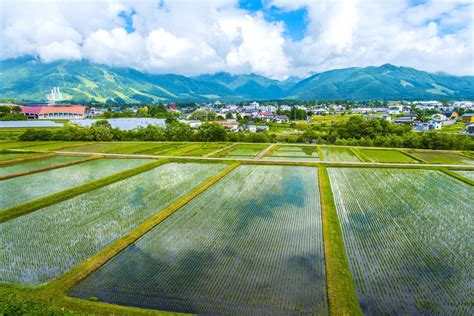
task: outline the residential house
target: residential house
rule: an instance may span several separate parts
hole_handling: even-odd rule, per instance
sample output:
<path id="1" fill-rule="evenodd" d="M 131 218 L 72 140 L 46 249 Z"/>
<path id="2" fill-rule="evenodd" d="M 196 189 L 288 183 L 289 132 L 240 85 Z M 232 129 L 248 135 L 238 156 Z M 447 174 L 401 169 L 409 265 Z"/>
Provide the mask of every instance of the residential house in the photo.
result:
<path id="1" fill-rule="evenodd" d="M 470 135 L 474 135 L 474 123 L 470 123 L 472 124 L 468 124 L 465 129 L 466 134 Z"/>
<path id="2" fill-rule="evenodd" d="M 274 122 L 277 123 L 288 123 L 289 121 L 289 117 L 285 115 L 275 115 L 274 118 Z"/>
<path id="3" fill-rule="evenodd" d="M 219 121 L 215 121 L 216 123 L 221 125 L 224 127 L 233 131 L 237 131 L 239 126 L 239 123 L 235 120 L 221 120 Z"/>
<path id="4" fill-rule="evenodd" d="M 474 123 L 474 113 L 467 113 L 463 115 L 462 116 L 462 122 L 465 123 Z"/>

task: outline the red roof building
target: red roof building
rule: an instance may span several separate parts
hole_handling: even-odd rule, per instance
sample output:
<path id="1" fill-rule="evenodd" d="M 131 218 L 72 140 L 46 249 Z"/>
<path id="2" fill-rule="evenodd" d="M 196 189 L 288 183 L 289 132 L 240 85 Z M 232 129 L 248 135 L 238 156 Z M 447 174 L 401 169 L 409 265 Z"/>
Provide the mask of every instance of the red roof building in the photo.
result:
<path id="1" fill-rule="evenodd" d="M 85 117 L 86 113 L 86 106 L 68 105 L 64 106 L 22 106 L 21 111 L 27 118 L 32 119 L 80 119 Z"/>

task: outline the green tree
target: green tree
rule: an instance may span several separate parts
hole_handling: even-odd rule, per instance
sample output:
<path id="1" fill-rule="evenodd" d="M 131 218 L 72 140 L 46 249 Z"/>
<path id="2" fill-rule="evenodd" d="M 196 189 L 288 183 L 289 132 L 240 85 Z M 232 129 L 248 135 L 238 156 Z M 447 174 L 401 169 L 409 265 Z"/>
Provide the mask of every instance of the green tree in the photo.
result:
<path id="1" fill-rule="evenodd" d="M 190 118 L 194 120 L 207 121 L 212 121 L 216 119 L 216 113 L 212 111 L 208 110 L 200 109 L 195 111 L 191 114 Z"/>
<path id="2" fill-rule="evenodd" d="M 204 122 L 199 128 L 196 136 L 197 140 L 202 141 L 210 142 L 217 141 L 225 141 L 227 133 L 225 129 L 222 125 L 212 122 Z"/>
<path id="3" fill-rule="evenodd" d="M 93 126 L 98 127 L 113 128 L 112 127 L 109 121 L 107 120 L 99 120 L 95 122 L 91 125 Z"/>

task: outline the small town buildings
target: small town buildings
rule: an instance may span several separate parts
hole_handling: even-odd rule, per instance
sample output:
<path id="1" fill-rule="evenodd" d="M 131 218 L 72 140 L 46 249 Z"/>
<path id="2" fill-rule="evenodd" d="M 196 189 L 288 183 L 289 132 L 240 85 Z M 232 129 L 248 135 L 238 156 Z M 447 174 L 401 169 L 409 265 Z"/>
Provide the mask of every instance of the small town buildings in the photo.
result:
<path id="1" fill-rule="evenodd" d="M 218 120 L 220 121 L 215 121 L 216 123 L 221 125 L 224 127 L 233 131 L 237 131 L 239 126 L 239 123 L 235 120 Z"/>
<path id="2" fill-rule="evenodd" d="M 431 118 L 432 120 L 442 122 L 447 120 L 447 118 L 444 114 L 440 114 L 438 113 L 431 116 Z"/>
<path id="3" fill-rule="evenodd" d="M 274 122 L 277 123 L 288 123 L 289 121 L 289 117 L 285 115 L 275 115 L 274 118 Z"/>
<path id="4" fill-rule="evenodd" d="M 463 115 L 462 116 L 462 122 L 465 123 L 474 123 L 474 113 L 467 113 Z"/>
<path id="5" fill-rule="evenodd" d="M 465 133 L 469 135 L 474 135 L 474 123 L 470 123 L 472 124 L 468 124 L 465 129 Z"/>
<path id="6" fill-rule="evenodd" d="M 431 120 L 427 121 L 429 122 L 416 122 L 414 123 L 414 127 L 416 131 L 421 131 L 438 130 L 442 128 L 442 122 Z"/>
<path id="7" fill-rule="evenodd" d="M 81 119 L 85 118 L 86 114 L 86 106 L 70 105 L 64 105 L 62 106 L 21 106 L 21 113 L 25 115 L 29 119 Z"/>
<path id="8" fill-rule="evenodd" d="M 459 113 L 455 111 L 447 111 L 445 112 L 444 113 L 444 114 L 447 118 L 451 120 L 455 120 L 459 117 Z"/>
<path id="9" fill-rule="evenodd" d="M 198 129 L 202 124 L 203 123 L 199 120 L 177 120 L 181 123 L 187 124 L 188 125 L 192 128 L 194 129 Z"/>
<path id="10" fill-rule="evenodd" d="M 259 125 L 260 126 L 256 126 L 256 131 L 258 132 L 269 131 L 269 126 Z"/>

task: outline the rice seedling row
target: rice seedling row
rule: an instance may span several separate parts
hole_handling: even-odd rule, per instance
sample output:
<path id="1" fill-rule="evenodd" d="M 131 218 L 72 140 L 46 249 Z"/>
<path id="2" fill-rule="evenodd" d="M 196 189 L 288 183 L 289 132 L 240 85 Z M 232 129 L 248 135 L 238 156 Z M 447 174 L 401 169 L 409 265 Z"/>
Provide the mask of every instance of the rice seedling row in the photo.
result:
<path id="1" fill-rule="evenodd" d="M 4 176 L 13 174 L 26 172 L 42 168 L 53 166 L 59 164 L 83 160 L 87 158 L 82 156 L 53 156 L 55 157 L 50 157 L 42 159 L 32 160 L 17 164 L 8 166 L 0 167 L 0 176 Z"/>
<path id="2" fill-rule="evenodd" d="M 0 211 L 24 203 L 58 192 L 89 182 L 111 175 L 118 172 L 145 164 L 151 161 L 147 159 L 98 159 L 79 164 L 62 168 L 0 181 Z"/>
<path id="3" fill-rule="evenodd" d="M 111 303 L 181 312 L 212 314 L 272 313 L 327 314 L 326 284 L 320 208 L 316 168 L 280 166 L 240 166 L 115 257 L 71 290 L 69 295 L 86 299 L 92 297 Z"/>
<path id="4" fill-rule="evenodd" d="M 225 168 L 225 165 L 211 164 L 181 164 L 171 163 L 107 186 L 42 209 L 24 216 L 0 224 L 0 283 L 11 283 L 29 285 L 36 285 L 51 280 L 94 254 L 110 243 L 116 240 L 165 207 L 208 178 Z"/>
<path id="5" fill-rule="evenodd" d="M 361 307 L 366 314 L 379 315 L 393 314 L 472 315 L 472 267 L 474 248 L 471 235 L 474 228 L 472 217 L 474 209 L 472 202 L 474 190 L 471 186 L 438 171 L 426 170 L 342 168 L 328 169 L 336 207 L 343 235 L 344 244 L 355 283 Z"/>
<path id="6" fill-rule="evenodd" d="M 321 146 L 320 148 L 322 155 L 322 160 L 326 161 L 345 162 L 359 162 L 360 160 L 354 155 L 350 149 L 351 148 L 343 147 L 331 147 Z"/>

